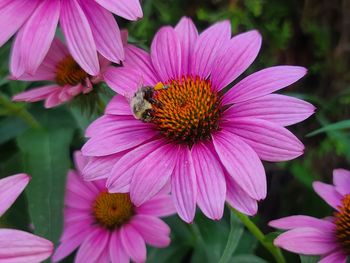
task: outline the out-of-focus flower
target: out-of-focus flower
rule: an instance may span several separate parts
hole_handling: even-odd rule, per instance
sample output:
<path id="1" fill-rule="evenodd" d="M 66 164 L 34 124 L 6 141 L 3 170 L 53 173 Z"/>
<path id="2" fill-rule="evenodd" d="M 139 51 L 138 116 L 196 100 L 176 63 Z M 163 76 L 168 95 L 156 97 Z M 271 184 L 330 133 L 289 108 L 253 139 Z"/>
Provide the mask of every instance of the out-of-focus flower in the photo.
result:
<path id="1" fill-rule="evenodd" d="M 61 237 L 59 246 L 53 256 L 54 261 L 58 261 L 62 259 L 79 247 L 76 257 L 75 262 L 116 262 L 120 263 L 129 262 L 130 258 L 136 262 L 144 262 L 146 259 L 146 243 L 156 247 L 165 247 L 169 245 L 170 241 L 169 235 L 170 229 L 159 217 L 167 216 L 173 214 L 175 210 L 170 197 L 165 189 L 150 200 L 139 207 L 135 206 L 130 199 L 129 194 L 125 193 L 108 193 L 105 187 L 105 180 L 98 180 L 94 182 L 87 182 L 82 179 L 81 172 L 87 161 L 78 151 L 75 155 L 75 163 L 78 171 L 71 171 L 68 173 L 66 193 L 65 198 L 64 221 L 64 231 Z"/>
<path id="2" fill-rule="evenodd" d="M 35 263 L 40 262 L 48 258 L 52 253 L 53 249 L 53 245 L 50 241 L 32 234 L 22 231 L 10 229 L 0 229 L 0 262 L 18 262 Z M 30 179 L 29 175 L 23 174 L 19 174 L 7 177 L 0 180 L 0 216 L 4 214 L 22 192 L 27 185 Z"/>
<path id="3" fill-rule="evenodd" d="M 199 35 L 193 21 L 183 17 L 176 27 L 165 26 L 158 31 L 153 40 L 150 54 L 132 45 L 126 46 L 126 59 L 123 67 L 111 67 L 105 71 L 104 78 L 108 85 L 119 94 L 109 104 L 104 115 L 87 128 L 86 136 L 90 138 L 82 149 L 83 155 L 95 157 L 84 171 L 85 177 L 91 179 L 99 164 L 114 163 L 113 168 L 108 174 L 107 186 L 110 192 L 130 191 L 131 201 L 139 206 L 153 197 L 170 179 L 176 208 L 181 218 L 188 222 L 193 220 L 197 203 L 206 216 L 213 219 L 220 219 L 223 214 L 225 200 L 239 211 L 252 216 L 257 212 L 257 201 L 265 198 L 267 189 L 265 172 L 261 160 L 274 161 L 284 161 L 293 159 L 303 154 L 304 146 L 295 136 L 284 127 L 300 122 L 313 114 L 315 108 L 309 103 L 289 96 L 270 94 L 295 82 L 305 75 L 306 68 L 294 66 L 280 66 L 268 68 L 257 72 L 245 78 L 233 86 L 229 84 L 245 71 L 255 59 L 261 46 L 261 35 L 256 31 L 250 31 L 231 38 L 231 27 L 228 21 L 218 22 Z M 231 87 L 225 94 L 224 90 L 226 86 Z"/>
<path id="4" fill-rule="evenodd" d="M 59 22 L 67 42 L 71 54 L 75 61 L 89 74 L 93 76 L 99 74 L 99 65 L 97 52 L 109 60 L 118 63 L 125 58 L 119 29 L 112 13 L 129 20 L 136 20 L 143 16 L 139 0 L 15 0 L 7 1 L 1 2 L 0 9 L 0 47 L 12 36 L 18 31 L 12 50 L 11 65 L 11 71 L 14 76 L 18 77 L 25 73 L 34 74 L 46 55 L 54 38 L 57 26 Z"/>
<path id="5" fill-rule="evenodd" d="M 45 107 L 48 108 L 54 107 L 70 100 L 79 95 L 90 93 L 93 89 L 93 85 L 101 81 L 101 73 L 95 76 L 91 76 L 81 68 L 73 58 L 64 44 L 60 40 L 55 39 L 46 57 L 34 75 L 25 74 L 18 78 L 18 80 L 31 81 L 51 81 L 56 83 L 50 85 L 32 89 L 18 94 L 13 97 L 13 100 L 18 101 L 33 102 L 45 100 Z M 100 56 L 100 66 L 102 73 L 111 62 Z"/>
<path id="6" fill-rule="evenodd" d="M 326 184 L 321 182 L 314 182 L 313 187 L 317 194 L 322 198 L 332 207 L 336 210 L 333 216 L 323 219 L 318 219 L 313 217 L 302 215 L 297 215 L 283 218 L 271 221 L 269 225 L 276 228 L 288 230 L 276 238 L 274 242 L 275 245 L 296 253 L 308 255 L 321 255 L 320 263 L 345 263 L 350 253 L 350 171 L 342 169 L 337 169 L 333 171 L 333 185 Z"/>

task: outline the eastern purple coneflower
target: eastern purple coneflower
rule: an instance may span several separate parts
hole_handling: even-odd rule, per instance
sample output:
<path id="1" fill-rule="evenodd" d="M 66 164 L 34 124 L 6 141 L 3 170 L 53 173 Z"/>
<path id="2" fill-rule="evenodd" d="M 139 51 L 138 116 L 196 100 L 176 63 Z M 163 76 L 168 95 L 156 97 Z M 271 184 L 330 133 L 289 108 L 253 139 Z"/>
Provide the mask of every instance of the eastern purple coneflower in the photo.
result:
<path id="1" fill-rule="evenodd" d="M 126 59 L 123 67 L 111 67 L 103 74 L 108 85 L 119 94 L 108 105 L 104 116 L 95 121 L 87 130 L 86 135 L 89 139 L 82 149 L 83 155 L 95 157 L 83 172 L 90 180 L 100 164 L 114 165 L 112 170 L 100 176 L 108 176 L 107 185 L 110 192 L 130 191 L 131 200 L 138 206 L 150 199 L 170 180 L 175 205 L 181 218 L 188 222 L 193 220 L 197 203 L 206 216 L 213 219 L 220 219 L 223 214 L 225 200 L 239 211 L 252 216 L 257 212 L 257 201 L 265 198 L 267 189 L 265 172 L 261 160 L 272 161 L 284 161 L 293 159 L 303 154 L 304 146 L 293 134 L 283 127 L 297 123 L 309 117 L 315 109 L 311 104 L 289 96 L 270 94 L 295 82 L 305 75 L 306 68 L 294 66 L 279 66 L 265 69 L 248 76 L 233 86 L 229 84 L 243 73 L 255 59 L 261 46 L 261 35 L 256 31 L 250 31 L 231 38 L 231 27 L 228 21 L 218 22 L 199 35 L 193 21 L 184 17 L 175 28 L 169 26 L 163 27 L 158 31 L 153 40 L 150 54 L 132 45 L 126 46 Z M 146 101 L 148 119 L 143 121 L 137 117 L 130 103 L 141 84 L 143 86 L 149 86 L 153 96 Z M 226 86 L 231 88 L 224 92 Z"/>

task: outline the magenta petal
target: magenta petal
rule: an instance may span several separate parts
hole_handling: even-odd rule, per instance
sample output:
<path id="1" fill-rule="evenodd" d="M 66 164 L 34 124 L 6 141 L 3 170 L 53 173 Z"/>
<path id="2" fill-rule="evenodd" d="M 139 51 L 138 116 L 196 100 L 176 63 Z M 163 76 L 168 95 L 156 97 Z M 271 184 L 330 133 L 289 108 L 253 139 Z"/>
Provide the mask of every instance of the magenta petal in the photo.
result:
<path id="1" fill-rule="evenodd" d="M 231 119 L 236 118 L 243 117 L 247 117 L 261 119 L 273 122 L 282 126 L 287 126 L 303 121 L 314 113 L 315 107 L 311 104 L 302 100 L 288 96 L 276 94 L 270 94 L 265 96 L 256 98 L 245 102 L 232 105 L 229 109 L 225 111 L 225 118 Z"/>
<path id="2" fill-rule="evenodd" d="M 333 223 L 326 220 L 324 220 L 308 216 L 300 215 L 294 215 L 296 216 L 291 216 L 275 220 L 273 220 L 269 222 L 269 226 L 280 229 L 286 229 L 286 230 L 290 229 L 303 227 L 307 227 L 326 230 L 326 231 L 331 232 L 334 230 L 335 226 Z"/>
<path id="3" fill-rule="evenodd" d="M 45 239 L 23 231 L 7 229 L 0 229 L 0 261 L 8 263 L 30 263 L 41 262 L 48 258 L 52 254 L 53 248 L 53 244 L 49 241 Z"/>
<path id="4" fill-rule="evenodd" d="M 207 78 L 211 72 L 213 68 L 213 64 L 216 58 L 219 51 L 226 42 L 230 40 L 231 36 L 231 26 L 228 20 L 216 23 L 204 31 L 200 34 L 196 41 L 192 58 L 191 73 L 199 76 L 203 79 Z"/>
<path id="5" fill-rule="evenodd" d="M 335 249 L 338 245 L 335 241 L 333 235 L 327 232 L 313 228 L 302 227 L 304 228 L 297 228 L 286 232 L 277 237 L 274 242 L 275 245 L 292 252 L 308 255 L 314 255 L 325 254 Z"/>
<path id="6" fill-rule="evenodd" d="M 220 90 L 228 85 L 246 70 L 256 58 L 260 49 L 262 40 L 259 31 L 253 30 L 248 32 L 240 34 L 232 38 L 229 42 L 224 45 L 218 53 L 217 59 L 214 63 L 213 69 L 211 74 L 211 78 L 213 86 L 219 90 Z"/>
<path id="7" fill-rule="evenodd" d="M 139 87 L 142 86 L 142 76 L 138 71 L 131 67 L 120 67 L 116 68 L 111 66 L 103 73 L 103 77 L 109 87 L 116 92 L 123 96 L 131 98 Z"/>
<path id="8" fill-rule="evenodd" d="M 100 179 L 106 178 L 109 176 L 112 169 L 115 164 L 123 155 L 123 153 L 116 153 L 118 154 L 107 155 L 109 156 L 97 157 L 91 157 L 89 161 L 84 168 L 82 172 L 82 176 L 83 176 L 85 181 L 92 181 Z"/>
<path id="9" fill-rule="evenodd" d="M 99 63 L 97 55 L 95 42 L 92 33 L 89 23 L 83 11 L 76 0 L 62 0 L 62 5 L 60 19 L 60 25 L 63 31 L 67 41 L 67 44 L 71 54 L 81 67 L 89 74 L 94 76 L 99 73 Z"/>
<path id="10" fill-rule="evenodd" d="M 250 146 L 243 141 L 237 136 L 229 132 L 221 131 L 214 135 L 213 136 L 213 140 L 214 146 L 219 157 L 229 174 L 241 188 L 253 198 L 257 200 L 265 199 L 267 190 L 265 170 L 258 156 Z"/>
<path id="11" fill-rule="evenodd" d="M 149 200 L 161 190 L 167 182 L 173 172 L 177 157 L 178 150 L 178 146 L 172 144 L 168 144 L 159 147 L 152 152 L 140 161 L 133 175 L 130 187 L 130 196 L 133 203 L 138 206 Z"/>
<path id="12" fill-rule="evenodd" d="M 327 203 L 332 207 L 337 210 L 339 210 L 339 206 L 341 206 L 341 201 L 343 197 L 343 196 L 336 191 L 336 188 L 332 185 L 327 184 L 320 182 L 314 182 L 313 185 L 314 191 Z"/>
<path id="13" fill-rule="evenodd" d="M 52 93 L 54 93 L 60 89 L 62 88 L 56 85 L 48 85 L 50 86 L 45 86 L 37 88 L 36 88 L 26 91 L 20 93 L 15 95 L 12 99 L 12 100 L 17 101 L 34 102 L 44 100 L 49 97 Z"/>
<path id="14" fill-rule="evenodd" d="M 171 79 L 178 79 L 181 75 L 181 47 L 179 38 L 176 32 L 172 27 L 167 26 L 161 28 L 156 34 L 152 42 L 151 49 L 151 57 L 153 65 L 155 70 L 158 74 L 163 82 L 167 82 Z"/>
<path id="15" fill-rule="evenodd" d="M 131 107 L 130 105 L 124 96 L 118 95 L 117 95 L 113 97 L 108 104 L 105 110 L 105 114 L 116 115 L 132 115 Z"/>
<path id="16" fill-rule="evenodd" d="M 322 257 L 322 259 L 317 263 L 346 263 L 347 261 L 347 255 L 342 252 L 343 251 L 337 250 L 335 252 L 331 252 L 329 255 Z"/>
<path id="17" fill-rule="evenodd" d="M 230 119 L 229 122 L 223 124 L 227 130 L 237 135 L 252 148 L 262 160 L 271 161 L 284 161 L 293 159 L 303 154 L 304 148 L 303 144 L 288 130 L 278 125 L 271 122 L 260 119 L 248 118 L 236 118 L 234 119 Z"/>
<path id="18" fill-rule="evenodd" d="M 141 235 L 147 244 L 149 244 L 155 247 L 167 247 L 170 243 L 170 230 L 169 226 L 160 219 L 156 217 L 143 215 L 135 215 L 132 219 L 131 224 Z"/>
<path id="19" fill-rule="evenodd" d="M 123 225 L 120 229 L 120 234 L 121 240 L 123 247 L 128 255 L 136 262 L 145 262 L 146 258 L 146 249 L 145 242 L 143 238 L 139 232 L 131 225 L 129 224 L 125 224 L 127 225 Z"/>
<path id="20" fill-rule="evenodd" d="M 25 70 L 25 68 L 22 53 L 23 39 L 23 33 L 24 31 L 22 27 L 17 34 L 11 49 L 10 62 L 10 69 L 11 75 L 17 78 L 24 74 Z"/>
<path id="21" fill-rule="evenodd" d="M 159 194 L 154 197 L 141 205 L 140 206 L 135 208 L 138 214 L 149 215 L 159 217 L 163 217 L 173 215 L 176 211 L 175 207 L 174 206 L 173 201 L 171 196 L 167 194 L 165 195 L 159 195 Z"/>
<path id="22" fill-rule="evenodd" d="M 341 194 L 345 196 L 346 195 L 350 193 L 350 171 L 343 169 L 335 169 L 333 172 L 333 180 L 336 190 Z"/>
<path id="23" fill-rule="evenodd" d="M 193 146 L 192 151 L 192 155 L 194 167 L 196 175 L 198 192 L 198 204 L 201 209 L 206 216 L 212 219 L 218 220 L 222 218 L 223 213 L 226 195 L 226 184 L 223 169 L 220 163 L 211 151 L 207 146 L 201 143 L 198 143 Z"/>
<path id="24" fill-rule="evenodd" d="M 126 253 L 124 249 L 120 239 L 120 235 L 118 231 L 113 231 L 111 234 L 111 236 L 109 246 L 110 259 L 112 263 L 129 263 L 129 257 Z"/>
<path id="25" fill-rule="evenodd" d="M 195 215 L 196 208 L 197 194 L 197 190 L 196 175 L 193 162 L 190 151 L 187 146 L 180 148 L 178 156 L 177 164 L 175 166 L 174 173 L 171 179 L 172 190 L 172 194 L 174 201 L 175 206 L 177 211 L 179 215 L 184 221 L 188 223 L 192 222 Z"/>
<path id="26" fill-rule="evenodd" d="M 28 175 L 24 174 L 16 174 L 18 175 L 14 175 L 6 177 L 0 180 L 0 216 L 2 216 L 6 211 L 15 201 L 18 197 L 23 191 L 29 182 L 30 178 Z"/>
<path id="27" fill-rule="evenodd" d="M 84 157 L 81 152 L 82 151 L 75 151 L 74 154 L 74 164 L 76 168 L 77 171 L 81 174 L 89 160 L 89 158 Z"/>
<path id="28" fill-rule="evenodd" d="M 256 200 L 249 196 L 234 180 L 231 176 L 227 175 L 226 177 L 227 193 L 226 200 L 230 205 L 231 206 L 240 212 L 250 216 L 252 216 L 256 214 L 258 210 L 258 205 Z"/>
<path id="29" fill-rule="evenodd" d="M 292 66 L 277 66 L 264 69 L 246 77 L 233 87 L 224 95 L 223 100 L 223 104 L 230 104 L 235 103 L 242 102 L 263 96 L 288 86 L 299 80 L 301 78 L 307 73 L 306 69 L 302 67 Z"/>
<path id="30" fill-rule="evenodd" d="M 197 38 L 198 38 L 198 32 L 196 27 L 191 19 L 187 17 L 182 17 L 180 21 L 178 23 L 175 28 L 176 33 L 177 32 L 179 40 L 180 40 L 181 48 L 181 58 L 182 70 L 181 74 L 185 76 L 189 74 L 190 72 L 192 60 L 192 56 Z"/>
<path id="31" fill-rule="evenodd" d="M 137 20 L 137 19 L 142 17 L 143 16 L 142 9 L 140 4 L 140 0 L 96 0 L 97 4 L 98 3 L 105 8 L 115 14 L 129 20 Z"/>

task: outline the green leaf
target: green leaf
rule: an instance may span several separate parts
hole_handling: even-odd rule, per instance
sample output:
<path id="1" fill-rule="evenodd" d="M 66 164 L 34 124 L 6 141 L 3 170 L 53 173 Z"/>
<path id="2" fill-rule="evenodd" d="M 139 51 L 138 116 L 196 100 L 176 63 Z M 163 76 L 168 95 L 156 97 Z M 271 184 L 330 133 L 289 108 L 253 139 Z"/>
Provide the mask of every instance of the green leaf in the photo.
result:
<path id="1" fill-rule="evenodd" d="M 310 256 L 300 255 L 300 257 L 301 263 L 316 263 L 318 262 L 320 258 L 317 256 Z"/>
<path id="2" fill-rule="evenodd" d="M 269 263 L 266 261 L 265 260 L 253 255 L 238 255 L 233 257 L 232 256 L 231 262 L 238 263 Z"/>
<path id="3" fill-rule="evenodd" d="M 243 234 L 244 230 L 243 226 L 233 212 L 230 212 L 230 232 L 229 234 L 227 243 L 223 253 L 219 261 L 219 263 L 225 263 L 230 262 L 232 255 L 236 249 L 241 238 Z"/>
<path id="4" fill-rule="evenodd" d="M 0 144 L 1 144 L 15 138 L 17 136 L 23 133 L 28 127 L 22 120 L 15 118 L 11 117 L 13 118 L 8 117 L 0 121 Z"/>
<path id="5" fill-rule="evenodd" d="M 26 190 L 28 201 L 29 213 L 34 226 L 34 232 L 55 242 L 58 240 L 61 231 L 64 188 L 66 174 L 70 166 L 69 149 L 75 126 L 71 116 L 62 110 L 46 110 L 37 116 L 44 128 L 42 129 L 32 129 L 19 136 L 17 141 L 24 161 L 25 170 L 24 171 L 32 176 L 32 180 Z"/>
<path id="6" fill-rule="evenodd" d="M 314 136 L 321 133 L 340 130 L 347 129 L 349 129 L 350 127 L 350 120 L 344 120 L 339 122 L 331 124 L 330 124 L 314 131 L 306 135 L 308 137 Z"/>

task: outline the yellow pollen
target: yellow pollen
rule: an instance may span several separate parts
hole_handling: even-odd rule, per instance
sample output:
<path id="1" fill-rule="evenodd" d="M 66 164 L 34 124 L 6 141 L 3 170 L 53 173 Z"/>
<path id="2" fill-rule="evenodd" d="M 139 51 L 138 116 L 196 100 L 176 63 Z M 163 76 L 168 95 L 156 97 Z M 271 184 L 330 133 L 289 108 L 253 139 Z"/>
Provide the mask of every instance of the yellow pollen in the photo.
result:
<path id="1" fill-rule="evenodd" d="M 56 65 L 56 81 L 58 85 L 63 86 L 68 85 L 75 86 L 80 83 L 84 83 L 84 82 L 88 76 L 88 74 L 77 64 L 73 58 L 69 55 L 61 61 Z"/>
<path id="2" fill-rule="evenodd" d="M 134 208 L 129 196 L 129 194 L 123 193 L 115 193 L 101 192 L 93 204 L 93 213 L 96 220 L 99 224 L 109 229 L 113 229 L 120 226 L 128 221 L 133 216 L 134 212 Z"/>
<path id="3" fill-rule="evenodd" d="M 339 211 L 335 213 L 336 234 L 336 238 L 339 243 L 342 247 L 344 251 L 347 255 L 350 255 L 350 194 L 347 194 L 342 201 L 342 205 L 339 207 Z"/>
<path id="4" fill-rule="evenodd" d="M 160 84 L 155 85 L 158 87 L 154 92 L 152 107 L 152 121 L 157 127 L 162 134 L 171 139 L 178 142 L 187 144 L 191 146 L 198 141 L 203 140 L 211 139 L 211 135 L 212 131 L 220 129 L 218 124 L 221 112 L 220 109 L 220 98 L 217 92 L 213 90 L 209 80 L 203 80 L 198 77 L 184 77 L 178 80 L 172 80 L 166 83 L 166 88 L 160 89 Z"/>

